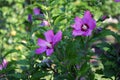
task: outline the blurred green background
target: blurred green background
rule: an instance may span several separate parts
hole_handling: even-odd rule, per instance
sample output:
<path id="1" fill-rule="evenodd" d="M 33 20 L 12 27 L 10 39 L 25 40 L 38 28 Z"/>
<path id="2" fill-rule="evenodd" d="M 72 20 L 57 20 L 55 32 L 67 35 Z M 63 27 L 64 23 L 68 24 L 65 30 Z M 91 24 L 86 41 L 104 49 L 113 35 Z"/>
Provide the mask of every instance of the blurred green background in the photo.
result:
<path id="1" fill-rule="evenodd" d="M 112 18 L 112 21 L 108 20 L 108 23 L 107 21 L 97 22 L 97 26 L 98 27 L 106 27 L 109 29 L 114 31 L 115 32 L 119 33 L 120 27 L 120 4 L 119 2 L 115 2 L 112 0 L 0 0 L 0 59 L 5 58 L 9 62 L 8 67 L 6 70 L 1 71 L 1 73 L 5 73 L 5 71 L 7 75 L 9 80 L 18 80 L 18 78 L 25 79 L 29 78 L 25 76 L 29 75 L 29 71 L 28 70 L 32 69 L 31 65 L 35 65 L 32 63 L 40 62 L 36 60 L 36 62 L 30 62 L 35 59 L 32 57 L 35 56 L 34 50 L 36 49 L 36 42 L 38 37 L 44 37 L 41 35 L 44 31 L 44 28 L 38 31 L 37 30 L 41 27 L 37 24 L 41 23 L 41 20 L 32 20 L 34 21 L 32 25 L 28 22 L 27 17 L 28 19 L 28 14 L 30 14 L 34 15 L 33 13 L 33 9 L 37 7 L 38 8 L 40 8 L 41 12 L 45 15 L 44 19 L 49 21 L 52 27 L 45 27 L 45 30 L 51 29 L 55 27 L 57 28 L 54 30 L 60 29 L 64 31 L 67 28 L 73 23 L 75 17 L 78 16 L 82 17 L 85 10 L 90 10 L 96 20 L 96 21 L 100 19 L 101 17 L 105 15 L 109 17 L 107 18 Z M 45 78 L 44 76 L 45 74 L 35 72 L 35 75 L 33 75 L 35 77 L 39 75 L 39 77 L 42 77 L 46 80 L 50 80 L 50 77 Z M 99 80 L 105 80 L 101 76 L 101 75 L 96 74 L 96 79 Z M 33 30 L 34 32 L 32 33 L 29 31 Z M 35 80 L 35 78 L 34 78 L 30 80 Z M 33 69 L 33 74 L 34 74 L 34 70 Z M 109 79 L 105 79 L 106 80 L 111 80 Z M 39 79 L 42 80 L 42 79 L 43 78 Z M 26 75 L 23 74 L 25 73 Z"/>

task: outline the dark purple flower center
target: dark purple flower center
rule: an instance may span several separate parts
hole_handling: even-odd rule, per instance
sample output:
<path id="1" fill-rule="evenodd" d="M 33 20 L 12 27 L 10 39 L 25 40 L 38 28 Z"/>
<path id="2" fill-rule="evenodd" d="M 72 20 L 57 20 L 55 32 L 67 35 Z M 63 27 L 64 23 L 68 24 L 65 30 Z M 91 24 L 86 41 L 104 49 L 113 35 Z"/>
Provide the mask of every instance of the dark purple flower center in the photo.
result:
<path id="1" fill-rule="evenodd" d="M 83 31 L 87 31 L 89 28 L 90 27 L 86 24 L 84 24 L 83 26 L 82 24 L 81 30 Z"/>

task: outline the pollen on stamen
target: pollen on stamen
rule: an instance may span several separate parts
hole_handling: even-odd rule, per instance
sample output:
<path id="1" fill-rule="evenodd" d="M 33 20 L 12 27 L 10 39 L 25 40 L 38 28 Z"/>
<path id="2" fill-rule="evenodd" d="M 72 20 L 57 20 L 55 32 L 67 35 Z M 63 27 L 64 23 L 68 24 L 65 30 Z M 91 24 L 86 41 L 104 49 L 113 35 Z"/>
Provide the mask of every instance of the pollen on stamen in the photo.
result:
<path id="1" fill-rule="evenodd" d="M 86 25 L 83 25 L 82 28 L 82 30 L 86 31 L 88 28 Z"/>
<path id="2" fill-rule="evenodd" d="M 48 48 L 52 48 L 52 44 L 48 43 L 46 44 Z"/>

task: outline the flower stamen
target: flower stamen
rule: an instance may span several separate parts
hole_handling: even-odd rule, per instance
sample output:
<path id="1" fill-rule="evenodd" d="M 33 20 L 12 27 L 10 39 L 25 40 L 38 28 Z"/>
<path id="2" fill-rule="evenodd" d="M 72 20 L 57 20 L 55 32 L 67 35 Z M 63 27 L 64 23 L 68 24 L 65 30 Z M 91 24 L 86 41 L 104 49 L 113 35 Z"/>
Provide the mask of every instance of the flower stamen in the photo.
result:
<path id="1" fill-rule="evenodd" d="M 47 43 L 46 45 L 48 48 L 52 48 L 52 44 L 51 43 Z"/>
<path id="2" fill-rule="evenodd" d="M 81 30 L 83 31 L 87 31 L 89 27 L 85 24 L 83 25 Z"/>

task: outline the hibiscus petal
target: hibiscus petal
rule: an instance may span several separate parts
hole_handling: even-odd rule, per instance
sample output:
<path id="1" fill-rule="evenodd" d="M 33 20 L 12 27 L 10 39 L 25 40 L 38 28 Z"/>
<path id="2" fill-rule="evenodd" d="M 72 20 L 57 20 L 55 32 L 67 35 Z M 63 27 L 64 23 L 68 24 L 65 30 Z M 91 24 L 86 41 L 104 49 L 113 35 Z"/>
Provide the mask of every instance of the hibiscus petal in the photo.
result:
<path id="1" fill-rule="evenodd" d="M 52 42 L 53 40 L 54 35 L 53 30 L 48 30 L 48 31 L 44 33 L 45 37 L 48 42 Z"/>
<path id="2" fill-rule="evenodd" d="M 88 24 L 88 25 L 90 29 L 94 29 L 96 26 L 96 22 L 92 17 L 92 13 L 91 15 L 90 11 L 86 11 L 83 18 L 82 19 L 84 23 L 84 24 Z"/>
<path id="3" fill-rule="evenodd" d="M 89 30 L 83 33 L 82 35 L 85 36 L 90 36 L 92 34 L 92 30 L 90 28 Z"/>
<path id="4" fill-rule="evenodd" d="M 92 19 L 87 23 L 90 29 L 94 29 L 96 26 L 96 21 L 93 19 Z"/>
<path id="5" fill-rule="evenodd" d="M 80 19 L 77 15 L 74 20 L 76 22 L 77 22 L 81 21 L 81 17 Z"/>
<path id="6" fill-rule="evenodd" d="M 54 50 L 52 49 L 47 49 L 46 51 L 46 55 L 49 56 L 53 53 Z"/>
<path id="7" fill-rule="evenodd" d="M 92 30 L 90 28 L 87 32 L 87 36 L 90 36 L 92 34 Z"/>
<path id="8" fill-rule="evenodd" d="M 60 31 L 58 31 L 54 37 L 53 41 L 53 45 L 54 45 L 62 39 L 62 32 Z"/>
<path id="9" fill-rule="evenodd" d="M 91 15 L 90 11 L 85 11 L 84 16 L 82 19 L 85 24 L 89 23 L 92 18 L 92 13 Z"/>
<path id="10" fill-rule="evenodd" d="M 46 47 L 47 42 L 45 40 L 38 38 L 38 40 L 37 44 L 42 47 Z"/>
<path id="11" fill-rule="evenodd" d="M 78 17 L 76 17 L 74 21 L 76 22 L 71 26 L 71 27 L 77 30 L 79 30 L 83 24 L 82 19 Z"/>
<path id="12" fill-rule="evenodd" d="M 39 47 L 41 48 L 37 48 L 35 51 L 36 54 L 40 54 L 46 51 L 46 48 L 44 47 Z"/>
<path id="13" fill-rule="evenodd" d="M 75 36 L 79 36 L 83 34 L 84 33 L 80 30 L 73 30 L 72 35 Z"/>
<path id="14" fill-rule="evenodd" d="M 85 11 L 84 16 L 84 18 L 88 19 L 93 17 L 92 16 L 92 15 L 90 11 Z"/>

